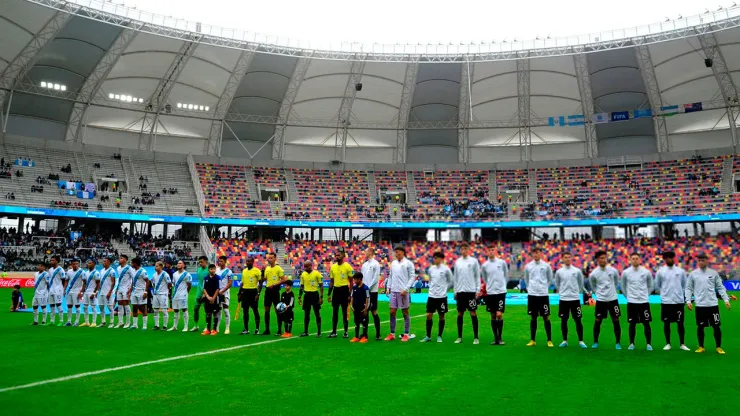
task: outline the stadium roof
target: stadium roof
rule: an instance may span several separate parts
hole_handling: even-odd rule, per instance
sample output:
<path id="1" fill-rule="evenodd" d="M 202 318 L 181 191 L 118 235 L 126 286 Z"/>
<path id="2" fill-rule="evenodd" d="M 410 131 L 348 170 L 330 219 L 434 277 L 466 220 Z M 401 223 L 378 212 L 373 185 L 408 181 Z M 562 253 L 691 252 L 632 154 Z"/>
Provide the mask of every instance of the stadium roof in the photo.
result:
<path id="1" fill-rule="evenodd" d="M 740 8 L 736 7 L 638 28 L 559 39 L 472 45 L 375 45 L 369 50 L 348 44 L 346 50 L 313 50 L 247 39 L 250 34 L 156 16 L 102 1 L 0 0 L 0 100 L 8 133 L 73 142 L 197 154 L 262 157 L 293 160 L 446 163 L 589 157 L 622 153 L 688 150 L 692 148 L 730 147 L 736 144 L 735 123 L 729 123 L 728 113 L 737 120 L 737 79 L 740 69 Z M 591 114 L 652 109 L 653 116 L 619 123 L 593 124 Z M 668 118 L 661 107 L 701 102 L 701 111 Z M 553 127 L 551 117 L 585 115 L 585 125 Z M 639 152 L 627 144 L 630 138 L 641 139 Z M 712 58 L 712 67 L 705 66 L 705 58 Z"/>

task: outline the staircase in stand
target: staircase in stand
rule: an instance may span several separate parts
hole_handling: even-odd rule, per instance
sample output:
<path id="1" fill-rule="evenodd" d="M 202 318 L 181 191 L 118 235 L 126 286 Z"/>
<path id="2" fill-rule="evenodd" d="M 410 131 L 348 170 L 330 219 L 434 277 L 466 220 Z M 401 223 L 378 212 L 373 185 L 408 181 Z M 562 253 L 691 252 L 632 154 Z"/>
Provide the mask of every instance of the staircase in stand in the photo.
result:
<path id="1" fill-rule="evenodd" d="M 528 189 L 527 202 L 537 202 L 538 198 L 537 197 L 537 178 L 536 169 L 530 169 L 528 172 Z"/>
<path id="2" fill-rule="evenodd" d="M 284 174 L 286 182 L 288 198 L 288 201 L 294 203 L 298 202 L 298 195 L 292 170 L 288 169 L 284 169 Z"/>
<path id="3" fill-rule="evenodd" d="M 254 175 L 253 169 L 250 167 L 244 167 L 245 174 L 245 178 L 247 182 L 248 186 L 249 197 L 251 201 L 259 201 L 260 199 L 256 182 Z"/>
<path id="4" fill-rule="evenodd" d="M 721 184 L 720 191 L 722 195 L 731 195 L 734 191 L 733 177 L 734 163 L 734 154 L 724 159 L 723 164 L 721 179 Z"/>
<path id="5" fill-rule="evenodd" d="M 489 201 L 496 201 L 498 196 L 498 190 L 496 178 L 496 170 L 492 170 L 488 172 L 488 181 Z"/>
<path id="6" fill-rule="evenodd" d="M 367 179 L 370 201 L 371 204 L 374 204 L 377 199 L 378 195 L 377 194 L 377 186 L 375 180 L 375 176 L 373 171 L 368 171 L 367 174 Z"/>
<path id="7" fill-rule="evenodd" d="M 414 176 L 414 172 L 410 171 L 406 171 L 407 184 L 407 188 L 406 203 L 409 205 L 417 205 L 418 201 L 417 200 L 417 194 L 415 186 Z"/>

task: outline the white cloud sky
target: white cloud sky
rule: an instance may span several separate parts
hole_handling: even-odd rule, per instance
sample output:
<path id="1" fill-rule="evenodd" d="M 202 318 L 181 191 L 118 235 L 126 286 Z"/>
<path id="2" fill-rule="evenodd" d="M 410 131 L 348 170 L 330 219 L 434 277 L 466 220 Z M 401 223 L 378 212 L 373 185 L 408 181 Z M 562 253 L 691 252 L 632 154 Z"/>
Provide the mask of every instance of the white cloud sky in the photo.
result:
<path id="1" fill-rule="evenodd" d="M 458 0 L 372 0 L 366 1 L 324 0 L 304 1 L 294 0 L 272 1 L 224 0 L 125 0 L 126 5 L 151 12 L 198 22 L 311 42 L 315 45 L 331 43 L 338 46 L 341 42 L 380 43 L 460 43 L 500 41 L 505 38 L 532 39 L 549 35 L 555 37 L 582 34 L 662 22 L 667 18 L 702 14 L 707 6 L 716 11 L 719 4 L 730 6 L 733 1 L 721 0 L 712 3 L 693 0 L 621 0 L 616 2 L 573 0 L 535 0 L 514 2 Z"/>

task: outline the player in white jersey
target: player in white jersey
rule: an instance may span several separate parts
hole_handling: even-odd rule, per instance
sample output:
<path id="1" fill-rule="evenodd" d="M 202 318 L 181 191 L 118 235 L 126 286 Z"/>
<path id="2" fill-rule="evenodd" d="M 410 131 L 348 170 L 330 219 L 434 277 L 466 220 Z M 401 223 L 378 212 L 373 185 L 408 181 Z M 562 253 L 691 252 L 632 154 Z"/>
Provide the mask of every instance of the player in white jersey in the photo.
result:
<path id="1" fill-rule="evenodd" d="M 62 308 L 61 308 L 63 300 L 65 287 L 65 279 L 66 275 L 64 269 L 60 266 L 61 260 L 59 255 L 53 255 L 50 260 L 51 268 L 48 272 L 49 274 L 49 304 L 51 308 L 51 315 L 48 325 L 54 325 L 55 318 L 55 314 L 58 314 L 59 320 L 58 326 L 63 326 Z"/>
<path id="2" fill-rule="evenodd" d="M 184 320 L 184 327 L 183 332 L 188 332 L 189 315 L 188 312 L 188 296 L 192 286 L 192 276 L 186 271 L 184 262 L 181 260 L 176 264 L 177 270 L 173 275 L 172 281 L 174 286 L 173 290 L 172 307 L 174 311 L 174 319 L 173 326 L 167 332 L 176 331 L 179 323 L 180 312 L 182 311 Z"/>
<path id="3" fill-rule="evenodd" d="M 128 294 L 129 297 L 133 306 L 133 324 L 129 329 L 138 329 L 138 316 L 140 312 L 143 316 L 143 323 L 142 330 L 146 330 L 148 321 L 147 314 L 147 301 L 148 293 L 151 283 L 151 282 L 146 271 L 142 266 L 140 257 L 136 257 L 131 261 L 134 274 L 131 287 Z"/>
<path id="4" fill-rule="evenodd" d="M 461 256 L 455 262 L 453 275 L 454 277 L 454 295 L 457 305 L 457 321 L 458 337 L 455 343 L 457 344 L 462 343 L 464 312 L 469 311 L 474 335 L 473 344 L 479 344 L 478 333 L 477 301 L 476 296 L 480 291 L 481 281 L 480 264 L 476 258 L 471 255 L 471 247 L 466 243 L 461 244 Z"/>
<path id="5" fill-rule="evenodd" d="M 653 289 L 653 277 L 650 271 L 645 268 L 641 265 L 641 259 L 639 253 L 632 253 L 630 256 L 630 262 L 631 266 L 623 270 L 621 281 L 621 290 L 627 299 L 628 318 L 629 326 L 628 333 L 630 342 L 628 350 L 635 350 L 636 325 L 639 323 L 643 324 L 644 332 L 648 352 L 653 350 L 651 343 L 652 339 L 652 333 L 650 324 L 652 318 L 649 301 L 649 296 Z"/>
<path id="6" fill-rule="evenodd" d="M 96 327 L 97 315 L 97 297 L 100 287 L 100 277 L 99 273 L 95 268 L 95 262 L 91 257 L 86 264 L 87 268 L 84 272 L 85 285 L 86 289 L 82 299 L 82 305 L 84 316 L 84 323 L 79 326 L 85 326 Z M 89 316 L 89 308 L 92 308 L 93 317 L 92 319 L 92 323 L 90 323 Z"/>
<path id="7" fill-rule="evenodd" d="M 547 263 L 541 260 L 541 252 L 539 248 L 533 246 L 532 251 L 533 260 L 528 263 L 525 268 L 524 278 L 528 292 L 528 313 L 531 317 L 530 324 L 530 331 L 531 339 L 527 346 L 536 346 L 537 318 L 539 316 L 543 317 L 545 331 L 547 336 L 547 347 L 553 347 L 551 329 L 549 298 L 549 288 L 553 281 L 553 272 L 551 266 Z"/>
<path id="8" fill-rule="evenodd" d="M 130 327 L 131 317 L 130 295 L 132 282 L 134 275 L 134 271 L 130 265 L 128 265 L 128 255 L 122 254 L 119 259 L 119 265 L 116 272 L 118 279 L 118 287 L 116 295 L 116 300 L 118 304 L 118 312 L 119 322 L 116 328 L 122 328 L 126 329 Z M 125 318 L 125 326 L 124 323 L 124 316 Z M 111 317 L 111 324 L 113 320 Z"/>
<path id="9" fill-rule="evenodd" d="M 491 325 L 494 337 L 494 341 L 490 345 L 505 345 L 502 339 L 503 323 L 503 315 L 505 311 L 505 307 L 509 269 L 505 261 L 499 258 L 495 246 L 488 249 L 488 260 L 481 267 L 481 271 L 482 277 L 486 286 L 486 293 L 484 298 L 487 311 L 491 313 Z"/>
<path id="10" fill-rule="evenodd" d="M 233 273 L 227 266 L 227 256 L 220 256 L 218 259 L 218 266 L 216 272 L 217 276 L 219 276 L 219 301 L 221 305 L 221 319 L 217 319 L 214 327 L 218 333 L 218 329 L 220 320 L 224 321 L 225 328 L 224 333 L 226 335 L 230 334 L 230 312 L 229 308 L 230 298 L 230 291 L 233 279 Z"/>
<path id="11" fill-rule="evenodd" d="M 364 277 L 362 282 L 367 285 L 370 290 L 370 299 L 369 310 L 372 315 L 376 332 L 376 340 L 381 340 L 380 325 L 381 325 L 379 316 L 377 311 L 378 307 L 378 287 L 380 276 L 380 264 L 375 258 L 375 250 L 372 246 L 365 250 L 365 261 L 360 269 Z"/>
<path id="12" fill-rule="evenodd" d="M 430 342 L 433 323 L 433 314 L 436 312 L 439 316 L 437 343 L 443 342 L 442 337 L 445 325 L 445 315 L 448 310 L 447 294 L 449 290 L 453 285 L 453 275 L 448 266 L 444 264 L 444 254 L 436 251 L 433 255 L 433 265 L 428 268 L 427 272 L 429 276 L 429 289 L 426 307 L 426 336 L 420 341 L 423 343 Z"/>
<path id="13" fill-rule="evenodd" d="M 78 326 L 81 316 L 80 305 L 85 289 L 84 271 L 79 268 L 79 259 L 75 258 L 72 261 L 71 269 L 67 271 L 66 277 L 67 281 L 66 290 L 66 303 L 68 308 L 67 313 L 67 323 L 63 326 Z M 73 308 L 76 313 L 76 322 L 72 324 L 72 318 Z"/>
<path id="14" fill-rule="evenodd" d="M 100 327 L 105 327 L 106 321 L 106 317 L 105 308 L 108 307 L 110 319 L 110 324 L 108 328 L 114 328 L 114 317 L 115 295 L 114 290 L 116 286 L 117 274 L 116 270 L 111 266 L 112 260 L 106 257 L 103 261 L 103 269 L 100 273 L 100 287 L 98 293 L 98 304 L 102 318 Z"/>
<path id="15" fill-rule="evenodd" d="M 554 280 L 555 286 L 560 296 L 559 307 L 559 316 L 561 319 L 561 331 L 563 340 L 559 347 L 568 347 L 568 321 L 571 316 L 576 324 L 576 330 L 579 342 L 579 346 L 583 349 L 588 348 L 583 340 L 582 307 L 581 308 L 580 296 L 584 291 L 584 277 L 582 272 L 578 267 L 571 266 L 572 256 L 571 252 L 565 252 L 561 254 L 561 260 L 562 266 L 556 271 Z"/>
<path id="16" fill-rule="evenodd" d="M 31 325 L 38 325 L 38 310 L 40 307 L 43 311 L 42 325 L 45 325 L 48 311 L 49 287 L 49 275 L 46 271 L 46 264 L 41 261 L 38 264 L 38 271 L 34 275 L 34 296 L 32 301 L 33 315 L 34 317 Z"/>
<path id="17" fill-rule="evenodd" d="M 153 330 L 159 330 L 160 315 L 163 315 L 162 328 L 163 330 L 167 328 L 168 322 L 168 297 L 171 284 L 171 279 L 168 273 L 164 269 L 164 263 L 158 260 L 155 265 L 155 274 L 152 279 L 153 291 L 152 307 L 154 314 L 154 325 Z"/>
<path id="18" fill-rule="evenodd" d="M 607 252 L 600 250 L 595 253 L 595 257 L 598 267 L 592 270 L 588 278 L 592 291 L 596 295 L 595 318 L 593 332 L 594 342 L 592 346 L 594 349 L 599 347 L 599 339 L 602 320 L 608 316 L 612 319 L 616 343 L 615 348 L 621 351 L 621 327 L 620 322 L 621 310 L 618 301 L 617 288 L 619 277 L 618 271 L 607 264 Z"/>
<path id="19" fill-rule="evenodd" d="M 666 344 L 664 350 L 671 350 L 671 323 L 676 323 L 680 342 L 680 349 L 684 351 L 691 351 L 685 344 L 684 307 L 685 303 L 684 294 L 687 281 L 687 274 L 685 270 L 675 264 L 675 252 L 667 251 L 662 254 L 665 265 L 659 268 L 655 275 L 655 288 L 661 297 L 661 319 L 664 325 L 664 333 Z"/>

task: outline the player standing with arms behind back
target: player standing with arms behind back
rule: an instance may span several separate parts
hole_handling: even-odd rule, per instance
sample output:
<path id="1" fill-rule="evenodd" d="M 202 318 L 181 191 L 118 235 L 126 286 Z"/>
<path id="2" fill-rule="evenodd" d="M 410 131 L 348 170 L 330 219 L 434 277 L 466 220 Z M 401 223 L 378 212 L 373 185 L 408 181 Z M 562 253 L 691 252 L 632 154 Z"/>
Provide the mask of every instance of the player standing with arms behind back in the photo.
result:
<path id="1" fill-rule="evenodd" d="M 98 305 L 100 309 L 101 319 L 101 323 L 100 328 L 105 327 L 106 321 L 105 307 L 108 307 L 110 319 L 110 324 L 108 328 L 114 328 L 114 314 L 115 298 L 114 291 L 116 284 L 116 270 L 111 266 L 112 260 L 107 257 L 103 259 L 103 269 L 101 273 L 100 288 L 98 294 Z"/>
<path id="2" fill-rule="evenodd" d="M 147 302 L 148 292 L 151 285 L 151 282 L 145 269 L 141 267 L 141 260 L 139 257 L 135 257 L 132 261 L 132 267 L 134 272 L 131 287 L 129 290 L 128 296 L 131 300 L 133 307 L 133 325 L 128 329 L 138 329 L 138 316 L 140 312 L 143 316 L 143 324 L 142 329 L 146 331 L 148 322 L 147 313 Z"/>
<path id="3" fill-rule="evenodd" d="M 549 297 L 549 288 L 553 281 L 553 274 L 552 269 L 549 264 L 541 260 L 541 252 L 539 248 L 535 247 L 531 251 L 533 259 L 525 267 L 524 279 L 528 292 L 528 313 L 531 317 L 530 324 L 530 330 L 531 340 L 526 346 L 536 346 L 537 318 L 539 315 L 543 318 L 547 339 L 547 347 L 553 347 L 552 338 L 551 323 L 549 318 L 550 314 Z"/>
<path id="4" fill-rule="evenodd" d="M 337 330 L 339 315 L 340 311 L 342 317 L 344 329 L 344 338 L 348 338 L 348 309 L 351 292 L 351 278 L 354 273 L 352 266 L 345 262 L 345 252 L 341 249 L 335 254 L 336 263 L 331 265 L 329 274 L 330 278 L 329 295 L 328 299 L 332 306 L 332 331 L 328 337 L 333 338 L 337 337 Z"/>
<path id="5" fill-rule="evenodd" d="M 216 273 L 219 278 L 219 299 L 222 317 L 225 325 L 224 335 L 230 335 L 230 312 L 229 308 L 230 300 L 230 292 L 233 280 L 233 274 L 230 268 L 227 267 L 227 256 L 220 256 L 218 260 L 218 266 Z M 218 320 L 216 322 L 215 329 L 218 333 L 219 327 Z"/>
<path id="6" fill-rule="evenodd" d="M 46 264 L 39 260 L 37 272 L 34 275 L 34 296 L 32 301 L 33 315 L 33 321 L 31 325 L 38 325 L 38 310 L 40 307 L 43 311 L 42 325 L 45 325 L 48 311 L 49 287 L 49 275 L 46 271 Z"/>
<path id="7" fill-rule="evenodd" d="M 404 334 L 400 340 L 407 343 L 410 338 L 410 318 L 409 314 L 410 302 L 410 289 L 414 283 L 416 277 L 413 263 L 405 257 L 405 248 L 402 246 L 397 246 L 394 250 L 395 259 L 391 264 L 388 278 L 386 282 L 386 294 L 390 295 L 390 333 L 384 340 L 389 341 L 395 340 L 396 318 L 397 310 L 401 308 L 404 318 Z"/>
<path id="8" fill-rule="evenodd" d="M 561 256 L 561 261 L 563 265 L 555 272 L 555 285 L 560 296 L 559 309 L 559 316 L 561 319 L 561 329 L 563 340 L 559 347 L 568 347 L 568 320 L 571 315 L 576 325 L 576 329 L 580 347 L 585 349 L 587 347 L 583 340 L 582 308 L 581 307 L 580 296 L 584 291 L 584 277 L 582 272 L 579 268 L 571 266 L 572 254 L 568 252 L 564 252 Z"/>
<path id="9" fill-rule="evenodd" d="M 470 255 L 470 246 L 466 243 L 461 244 L 461 257 L 456 260 L 453 273 L 454 279 L 454 285 L 455 299 L 457 303 L 457 321 L 458 337 L 454 344 L 462 343 L 463 325 L 464 312 L 469 310 L 470 314 L 474 336 L 473 343 L 475 345 L 479 344 L 478 335 L 477 303 L 476 296 L 481 288 L 481 282 L 480 265 L 477 259 Z"/>
<path id="10" fill-rule="evenodd" d="M 718 292 L 725 304 L 727 309 L 731 308 L 728 295 L 721 279 L 716 271 L 708 267 L 708 258 L 706 254 L 702 253 L 698 255 L 698 268 L 689 274 L 685 291 L 685 297 L 688 309 L 693 311 L 692 296 L 696 304 L 696 313 L 697 335 L 699 347 L 695 352 L 700 353 L 705 352 L 704 343 L 705 336 L 704 327 L 710 326 L 713 328 L 717 354 L 726 354 L 721 347 L 722 336 L 720 326 L 720 316 L 717 295 Z"/>
<path id="11" fill-rule="evenodd" d="M 255 323 L 255 335 L 259 335 L 260 318 L 259 307 L 259 298 L 262 287 L 261 271 L 254 266 L 254 257 L 249 257 L 246 261 L 246 267 L 242 272 L 242 283 L 239 296 L 243 313 L 243 330 L 239 335 L 247 335 L 250 333 L 249 328 L 249 310 L 251 309 L 254 315 Z"/>
<path id="12" fill-rule="evenodd" d="M 276 257 L 275 253 L 268 253 L 267 256 L 268 265 L 263 269 L 262 278 L 266 285 L 264 299 L 264 315 L 265 329 L 261 335 L 270 335 L 270 314 L 271 308 L 276 306 L 280 301 L 281 296 L 280 289 L 283 282 L 287 279 L 281 266 L 276 264 Z"/>
<path id="13" fill-rule="evenodd" d="M 433 323 L 433 315 L 436 311 L 439 317 L 437 343 L 443 342 L 442 337 L 445 325 L 445 315 L 448 310 L 447 294 L 449 289 L 453 286 L 454 280 L 452 272 L 444 262 L 444 254 L 436 251 L 433 255 L 433 265 L 428 268 L 427 272 L 429 276 L 429 286 L 428 297 L 426 307 L 426 336 L 420 341 L 423 343 L 430 342 Z"/>
<path id="14" fill-rule="evenodd" d="M 208 265 L 208 260 L 206 256 L 200 256 L 198 259 L 198 267 L 196 271 L 197 283 L 196 281 L 197 287 L 194 308 L 194 326 L 189 332 L 199 332 L 199 325 L 200 309 L 204 306 L 206 299 L 203 295 L 203 288 L 205 279 L 209 276 Z"/>
<path id="15" fill-rule="evenodd" d="M 80 305 L 85 289 L 85 280 L 83 276 L 83 270 L 79 268 L 79 259 L 75 258 L 72 261 L 71 269 L 67 271 L 66 278 L 67 282 L 66 289 L 66 303 L 68 308 L 67 315 L 67 322 L 64 326 L 68 327 L 73 326 L 78 326 L 80 319 Z M 72 315 L 74 309 L 77 315 L 75 324 L 72 323 Z"/>
<path id="16" fill-rule="evenodd" d="M 155 274 L 152 280 L 152 285 L 154 285 L 152 304 L 154 315 L 154 322 L 155 326 L 153 328 L 155 331 L 160 329 L 160 314 L 163 314 L 162 329 L 165 330 L 168 324 L 168 314 L 167 309 L 169 295 L 169 291 L 171 286 L 171 278 L 164 268 L 164 263 L 158 260 L 155 264 Z"/>
<path id="17" fill-rule="evenodd" d="M 60 265 L 60 255 L 53 255 L 50 260 L 51 268 L 49 271 L 49 304 L 51 308 L 51 315 L 48 325 L 54 325 L 55 319 L 55 313 L 58 314 L 59 320 L 59 326 L 61 326 L 63 320 L 61 307 L 63 302 L 64 288 L 65 271 Z"/>
<path id="18" fill-rule="evenodd" d="M 378 288 L 380 276 L 380 264 L 375 258 L 375 249 L 372 247 L 368 247 L 365 251 L 365 258 L 366 260 L 361 267 L 361 271 L 363 275 L 363 283 L 369 287 L 370 291 L 370 301 L 369 310 L 372 315 L 374 324 L 376 331 L 376 340 L 381 340 L 380 323 L 380 319 L 377 311 L 378 305 Z"/>
<path id="19" fill-rule="evenodd" d="M 595 307 L 595 320 L 593 332 L 594 340 L 593 349 L 598 348 L 599 344 L 599 338 L 602 320 L 609 315 L 613 323 L 616 342 L 616 349 L 621 351 L 621 328 L 619 319 L 621 315 L 620 307 L 618 302 L 617 289 L 619 277 L 618 271 L 607 264 L 607 255 L 605 251 L 601 250 L 595 253 L 597 263 L 597 267 L 590 273 L 589 280 L 594 293 L 596 294 L 597 299 Z"/>
<path id="20" fill-rule="evenodd" d="M 96 327 L 98 311 L 96 306 L 97 302 L 97 294 L 99 293 L 100 285 L 100 274 L 95 268 L 95 262 L 91 257 L 86 264 L 87 268 L 84 273 L 85 285 L 85 292 L 82 301 L 82 305 L 84 316 L 84 323 L 79 326 L 83 326 Z M 92 308 L 93 317 L 92 318 L 92 323 L 90 323 L 89 316 L 89 308 Z"/>
<path id="21" fill-rule="evenodd" d="M 188 296 L 192 286 L 192 277 L 186 269 L 186 267 L 183 261 L 179 260 L 176 266 L 177 270 L 173 275 L 174 288 L 173 291 L 172 305 L 174 312 L 173 326 L 167 331 L 169 332 L 177 330 L 179 322 L 180 313 L 182 312 L 184 320 L 184 328 L 182 332 L 188 332 L 189 319 L 188 308 Z"/>
<path id="22" fill-rule="evenodd" d="M 680 267 L 675 264 L 675 253 L 671 251 L 667 251 L 662 254 L 665 264 L 664 266 L 660 267 L 656 273 L 655 287 L 661 297 L 661 317 L 664 327 L 664 334 L 666 341 L 666 346 L 662 349 L 667 350 L 671 350 L 671 334 L 670 323 L 675 322 L 677 326 L 681 350 L 689 351 L 689 349 L 685 344 L 684 307 L 685 301 L 684 297 L 687 278 L 686 272 Z"/>
<path id="23" fill-rule="evenodd" d="M 308 328 L 310 321 L 310 313 L 313 309 L 317 325 L 317 337 L 321 337 L 321 321 L 320 308 L 323 303 L 323 278 L 320 272 L 313 270 L 313 262 L 308 260 L 304 262 L 304 270 L 300 277 L 299 303 L 304 311 L 304 331 L 298 336 L 303 337 L 308 336 Z"/>
<path id="24" fill-rule="evenodd" d="M 635 350 L 636 325 L 642 322 L 647 345 L 647 350 L 652 352 L 652 334 L 650 324 L 652 318 L 649 301 L 649 295 L 653 289 L 653 278 L 651 273 L 645 268 L 641 266 L 641 259 L 639 253 L 631 253 L 630 258 L 631 266 L 625 269 L 622 274 L 621 286 L 622 292 L 627 299 L 630 344 L 628 350 Z"/>
<path id="25" fill-rule="evenodd" d="M 488 259 L 481 268 L 482 277 L 486 285 L 486 289 L 485 302 L 487 311 L 491 313 L 491 325 L 494 337 L 494 341 L 490 345 L 505 345 L 502 339 L 503 323 L 503 315 L 505 311 L 505 307 L 509 269 L 505 261 L 497 257 L 497 251 L 495 247 L 491 247 L 488 251 Z"/>
<path id="26" fill-rule="evenodd" d="M 133 278 L 134 276 L 134 271 L 128 263 L 128 256 L 122 253 L 119 258 L 119 265 L 117 269 L 117 274 L 119 278 L 119 282 L 116 297 L 118 304 L 118 310 L 119 322 L 116 328 L 121 328 L 128 329 L 130 326 L 131 317 L 130 296 Z M 111 324 L 113 320 L 111 315 Z M 124 323 L 124 315 L 125 317 L 125 326 Z"/>

